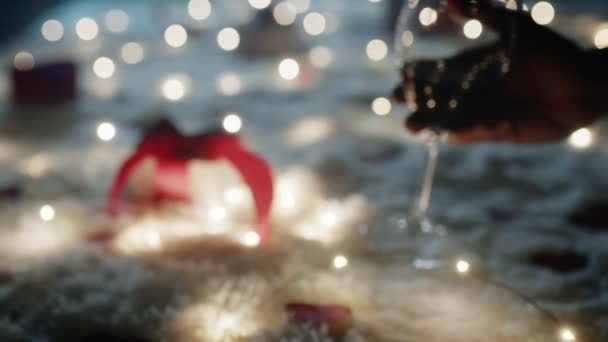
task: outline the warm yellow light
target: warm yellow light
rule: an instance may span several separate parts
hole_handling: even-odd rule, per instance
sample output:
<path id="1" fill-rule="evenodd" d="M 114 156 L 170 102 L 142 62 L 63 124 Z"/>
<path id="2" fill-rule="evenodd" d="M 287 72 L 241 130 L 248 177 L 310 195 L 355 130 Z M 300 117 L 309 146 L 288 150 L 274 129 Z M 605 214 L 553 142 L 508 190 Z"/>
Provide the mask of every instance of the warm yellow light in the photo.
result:
<path id="1" fill-rule="evenodd" d="M 470 269 L 470 263 L 464 260 L 459 260 L 456 265 L 456 269 L 460 274 L 468 273 Z"/>
<path id="2" fill-rule="evenodd" d="M 186 92 L 186 86 L 183 80 L 177 77 L 172 77 L 165 80 L 162 85 L 162 93 L 165 98 L 171 101 L 177 101 L 181 99 L 185 96 Z"/>
<path id="3" fill-rule="evenodd" d="M 309 9 L 310 5 L 310 0 L 289 0 L 289 1 L 296 9 L 297 13 L 302 13 L 306 12 Z"/>
<path id="4" fill-rule="evenodd" d="M 236 133 L 240 131 L 242 127 L 242 121 L 240 117 L 236 114 L 233 113 L 228 115 L 224 118 L 222 123 L 224 130 L 228 132 L 229 133 Z"/>
<path id="5" fill-rule="evenodd" d="M 382 116 L 386 115 L 390 113 L 392 109 L 392 105 L 389 99 L 384 97 L 379 97 L 375 99 L 374 99 L 372 103 L 372 109 L 375 114 Z"/>
<path id="6" fill-rule="evenodd" d="M 286 1 L 283 1 L 276 6 L 273 11 L 273 16 L 276 22 L 283 26 L 287 26 L 292 24 L 295 22 L 297 14 L 296 9 L 292 4 Z"/>
<path id="7" fill-rule="evenodd" d="M 79 38 L 87 41 L 95 39 L 97 37 L 99 30 L 97 22 L 93 19 L 89 17 L 86 17 L 79 20 L 76 25 L 76 32 Z"/>
<path id="8" fill-rule="evenodd" d="M 166 29 L 164 33 L 164 37 L 166 42 L 170 47 L 177 48 L 183 46 L 187 42 L 188 36 L 186 29 L 182 26 L 177 24 L 173 24 Z"/>
<path id="9" fill-rule="evenodd" d="M 254 8 L 257 9 L 263 9 L 269 6 L 271 2 L 271 0 L 248 0 L 250 5 Z"/>
<path id="10" fill-rule="evenodd" d="M 136 42 L 128 42 L 122 46 L 121 51 L 121 56 L 124 62 L 128 64 L 138 64 L 143 60 L 145 52 L 143 46 Z"/>
<path id="11" fill-rule="evenodd" d="M 35 66 L 35 62 L 34 58 L 32 54 L 26 51 L 21 51 L 16 54 L 14 58 L 14 65 L 17 70 L 25 71 L 27 70 L 31 70 Z"/>
<path id="12" fill-rule="evenodd" d="M 594 37 L 594 41 L 595 45 L 598 49 L 601 49 L 608 48 L 608 26 L 607 28 L 599 29 L 596 33 Z"/>
<path id="13" fill-rule="evenodd" d="M 298 77 L 300 69 L 298 62 L 290 58 L 286 58 L 279 63 L 278 70 L 279 74 L 283 79 L 288 80 L 292 80 Z"/>
<path id="14" fill-rule="evenodd" d="M 259 245 L 261 240 L 259 234 L 253 231 L 248 231 L 250 232 L 247 232 L 241 236 L 240 241 L 243 245 L 250 247 L 255 247 Z"/>
<path id="15" fill-rule="evenodd" d="M 347 258 L 345 256 L 341 255 L 336 255 L 333 260 L 333 264 L 334 268 L 339 269 L 341 269 L 347 266 L 349 262 Z"/>
<path id="16" fill-rule="evenodd" d="M 102 122 L 104 123 L 99 124 L 97 128 L 97 135 L 100 140 L 105 141 L 105 142 L 110 141 L 114 138 L 116 134 L 116 130 L 115 126 L 111 123 L 107 122 Z"/>
<path id="17" fill-rule="evenodd" d="M 110 58 L 106 57 L 101 57 L 96 59 L 93 66 L 93 70 L 96 75 L 100 78 L 105 79 L 112 77 L 115 71 L 115 64 Z"/>
<path id="18" fill-rule="evenodd" d="M 436 10 L 427 6 L 420 11 L 419 15 L 419 19 L 420 23 L 424 26 L 429 26 L 435 23 L 437 20 L 438 15 Z"/>
<path id="19" fill-rule="evenodd" d="M 568 140 L 569 145 L 575 148 L 580 149 L 584 149 L 590 147 L 593 143 L 594 139 L 593 134 L 591 130 L 587 128 L 581 128 L 571 134 Z"/>
<path id="20" fill-rule="evenodd" d="M 561 328 L 559 333 L 560 337 L 561 340 L 567 342 L 576 341 L 576 337 L 573 331 L 568 328 Z"/>
<path id="21" fill-rule="evenodd" d="M 482 24 L 479 20 L 473 19 L 467 21 L 463 27 L 463 32 L 465 36 L 469 39 L 476 39 L 480 37 L 483 32 L 483 26 Z"/>
<path id="22" fill-rule="evenodd" d="M 50 205 L 44 205 L 39 209 L 39 214 L 42 220 L 47 221 L 52 221 L 55 217 L 55 212 L 54 208 Z"/>
<path id="23" fill-rule="evenodd" d="M 328 67 L 331 63 L 333 58 L 331 50 L 329 48 L 322 46 L 316 46 L 311 49 L 309 53 L 309 58 L 312 65 L 319 68 L 324 68 Z"/>
<path id="24" fill-rule="evenodd" d="M 211 3 L 207 0 L 190 0 L 188 4 L 188 12 L 191 17 L 196 20 L 203 20 L 209 17 L 212 11 Z"/>
<path id="25" fill-rule="evenodd" d="M 111 32 L 116 33 L 120 33 L 124 32 L 128 29 L 129 23 L 129 17 L 127 13 L 121 10 L 117 9 L 113 9 L 108 12 L 105 17 L 105 22 L 107 29 Z"/>
<path id="26" fill-rule="evenodd" d="M 237 74 L 233 73 L 226 73 L 219 76 L 216 82 L 216 87 L 221 94 L 228 96 L 234 96 L 240 93 L 242 87 L 240 78 Z"/>
<path id="27" fill-rule="evenodd" d="M 410 47 L 414 42 L 414 36 L 412 32 L 408 30 L 408 31 L 403 32 L 401 38 L 402 44 L 406 47 Z"/>
<path id="28" fill-rule="evenodd" d="M 388 48 L 387 44 L 383 41 L 379 39 L 374 39 L 367 43 L 366 51 L 368 58 L 374 61 L 381 61 L 387 56 L 388 52 Z"/>
<path id="29" fill-rule="evenodd" d="M 42 25 L 41 30 L 42 34 L 45 39 L 52 42 L 60 40 L 64 34 L 64 28 L 61 22 L 57 20 L 52 19 L 47 21 Z"/>
<path id="30" fill-rule="evenodd" d="M 305 32 L 310 35 L 314 36 L 322 34 L 325 30 L 327 25 L 325 17 L 320 13 L 316 12 L 312 12 L 308 14 L 304 17 L 303 25 Z"/>
<path id="31" fill-rule="evenodd" d="M 237 205 L 241 203 L 242 203 L 246 196 L 246 190 L 240 187 L 235 187 L 229 189 L 224 192 L 224 199 L 228 204 L 233 205 Z"/>
<path id="32" fill-rule="evenodd" d="M 240 42 L 240 36 L 237 30 L 233 28 L 229 27 L 223 29 L 218 33 L 217 38 L 217 42 L 220 47 L 224 50 L 229 51 L 235 50 L 239 46 Z"/>
<path id="33" fill-rule="evenodd" d="M 336 225 L 337 223 L 337 216 L 332 212 L 328 210 L 320 214 L 321 223 L 325 226 L 328 227 L 332 227 Z"/>
<path id="34" fill-rule="evenodd" d="M 207 213 L 208 214 L 208 218 L 214 221 L 221 221 L 225 219 L 227 214 L 225 208 L 224 208 L 220 206 L 215 206 L 217 207 L 210 207 Z"/>
<path id="35" fill-rule="evenodd" d="M 531 15 L 534 21 L 541 25 L 546 25 L 550 24 L 553 20 L 555 16 L 555 10 L 553 6 L 549 2 L 545 1 L 541 1 L 537 3 L 532 7 Z"/>

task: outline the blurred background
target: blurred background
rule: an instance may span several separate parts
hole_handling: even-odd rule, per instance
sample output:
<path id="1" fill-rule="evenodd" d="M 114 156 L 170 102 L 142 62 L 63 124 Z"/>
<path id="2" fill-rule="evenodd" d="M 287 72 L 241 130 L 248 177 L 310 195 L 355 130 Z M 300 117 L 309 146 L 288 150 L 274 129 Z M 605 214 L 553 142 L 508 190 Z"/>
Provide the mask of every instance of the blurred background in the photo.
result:
<path id="1" fill-rule="evenodd" d="M 392 105 L 388 97 L 400 78 L 393 54 L 393 30 L 403 1 L 381 0 L 161 0 L 97 1 L 23 0 L 12 2 L 4 1 L 0 34 L 0 187 L 3 270 L 13 270 L 19 257 L 46 257 L 81 242 L 72 233 L 106 221 L 77 208 L 102 214 L 103 201 L 115 172 L 149 126 L 161 118 L 170 118 L 186 135 L 217 127 L 231 133 L 240 133 L 248 145 L 268 159 L 274 168 L 304 167 L 320 178 L 324 195 L 332 199 L 357 195 L 373 215 L 344 228 L 344 235 L 356 235 L 373 225 L 374 218 L 400 212 L 412 204 L 420 178 L 423 144 L 401 128 L 407 109 Z M 608 165 L 605 124 L 580 129 L 564 142 L 539 146 L 520 146 L 489 144 L 461 147 L 443 144 L 429 216 L 446 226 L 458 247 L 440 245 L 446 254 L 464 254 L 492 275 L 537 299 L 541 304 L 578 326 L 592 341 L 606 339 L 608 328 L 608 179 L 604 178 Z M 608 48 L 608 7 L 601 1 L 525 1 L 534 20 L 549 26 L 589 49 Z M 32 217 L 59 221 L 63 227 L 32 225 Z M 13 286 L 13 278 L 0 278 L 6 286 Z M 343 215 L 355 217 L 356 207 Z"/>

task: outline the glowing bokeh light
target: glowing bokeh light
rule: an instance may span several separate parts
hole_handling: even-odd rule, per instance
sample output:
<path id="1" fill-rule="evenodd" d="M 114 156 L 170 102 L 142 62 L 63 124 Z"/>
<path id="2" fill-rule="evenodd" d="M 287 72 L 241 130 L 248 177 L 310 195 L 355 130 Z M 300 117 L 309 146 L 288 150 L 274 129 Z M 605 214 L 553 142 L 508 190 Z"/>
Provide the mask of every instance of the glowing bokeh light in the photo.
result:
<path id="1" fill-rule="evenodd" d="M 164 33 L 164 37 L 166 42 L 170 47 L 177 48 L 181 47 L 187 42 L 188 36 L 186 29 L 183 26 L 176 24 L 168 26 Z"/>
<path id="2" fill-rule="evenodd" d="M 322 224 L 327 227 L 334 227 L 337 223 L 337 216 L 331 211 L 328 210 L 321 213 L 320 218 Z"/>
<path id="3" fill-rule="evenodd" d="M 236 133 L 240 131 L 242 127 L 242 121 L 240 117 L 236 114 L 233 113 L 228 115 L 222 120 L 222 125 L 225 131 L 232 134 Z"/>
<path id="4" fill-rule="evenodd" d="M 105 17 L 105 23 L 107 28 L 110 32 L 117 33 L 122 33 L 128 30 L 129 24 L 129 17 L 127 13 L 121 10 L 117 9 L 113 9 L 108 12 Z"/>
<path id="5" fill-rule="evenodd" d="M 186 76 L 182 75 L 172 76 L 164 80 L 161 86 L 161 90 L 162 94 L 167 100 L 172 101 L 178 101 L 184 98 L 186 94 L 188 89 L 187 84 L 189 80 Z"/>
<path id="6" fill-rule="evenodd" d="M 465 260 L 459 260 L 456 264 L 456 269 L 458 273 L 464 274 L 469 272 L 470 268 L 470 263 Z"/>
<path id="7" fill-rule="evenodd" d="M 272 1 L 273 0 L 248 0 L 249 3 L 253 8 L 258 9 L 264 9 L 268 7 Z"/>
<path id="8" fill-rule="evenodd" d="M 196 20 L 203 20 L 209 17 L 212 11 L 211 3 L 207 0 L 190 0 L 187 7 L 189 15 Z"/>
<path id="9" fill-rule="evenodd" d="M 300 71 L 300 67 L 297 61 L 290 58 L 286 58 L 279 63 L 278 70 L 279 74 L 283 79 L 288 80 L 292 80 L 298 77 Z"/>
<path id="10" fill-rule="evenodd" d="M 483 26 L 482 24 L 479 20 L 473 19 L 467 21 L 463 27 L 463 32 L 466 38 L 471 39 L 476 39 L 480 37 L 483 32 Z"/>
<path id="11" fill-rule="evenodd" d="M 590 147 L 593 143 L 594 139 L 593 134 L 591 130 L 587 128 L 581 128 L 571 134 L 568 140 L 569 145 L 575 148 L 580 149 L 584 149 Z"/>
<path id="12" fill-rule="evenodd" d="M 336 255 L 333 260 L 333 264 L 334 268 L 339 269 L 345 268 L 348 264 L 349 263 L 348 259 L 345 256 L 341 255 Z"/>
<path id="13" fill-rule="evenodd" d="M 213 221 L 221 221 L 225 219 L 227 215 L 225 208 L 224 208 L 220 206 L 215 206 L 208 209 L 207 214 L 208 218 Z"/>
<path id="14" fill-rule="evenodd" d="M 79 38 L 83 40 L 88 41 L 95 39 L 98 35 L 99 29 L 97 22 L 93 19 L 89 17 L 85 17 L 81 19 L 76 23 L 76 32 Z"/>
<path id="15" fill-rule="evenodd" d="M 427 6 L 420 11 L 419 15 L 419 19 L 420 23 L 424 26 L 429 26 L 433 24 L 437 21 L 438 15 L 436 10 Z"/>
<path id="16" fill-rule="evenodd" d="M 599 49 L 601 49 L 608 48 L 608 27 L 600 29 L 595 33 L 594 40 L 595 46 Z"/>
<path id="17" fill-rule="evenodd" d="M 388 52 L 388 48 L 387 44 L 383 41 L 379 39 L 374 39 L 367 43 L 366 49 L 366 53 L 369 59 L 376 61 L 380 61 L 387 57 Z"/>
<path id="18" fill-rule="evenodd" d="M 562 328 L 559 333 L 560 339 L 565 342 L 569 342 L 576 341 L 576 337 L 574 333 L 571 329 L 567 328 Z"/>
<path id="19" fill-rule="evenodd" d="M 55 217 L 55 212 L 54 208 L 50 205 L 47 204 L 42 206 L 39 211 L 39 215 L 41 219 L 48 222 L 53 220 Z"/>
<path id="20" fill-rule="evenodd" d="M 218 32 L 217 38 L 217 42 L 221 49 L 228 51 L 234 50 L 239 46 L 240 42 L 240 35 L 237 30 L 231 27 L 227 27 Z"/>
<path id="21" fill-rule="evenodd" d="M 293 24 L 296 20 L 297 14 L 296 8 L 290 3 L 286 1 L 284 1 L 275 6 L 273 12 L 273 16 L 275 20 L 279 25 L 286 26 Z"/>
<path id="22" fill-rule="evenodd" d="M 44 38 L 48 41 L 54 42 L 59 40 L 63 37 L 64 33 L 64 27 L 61 22 L 57 20 L 52 19 L 45 21 L 41 28 L 41 32 Z"/>
<path id="23" fill-rule="evenodd" d="M 549 2 L 545 1 L 541 1 L 536 3 L 532 8 L 531 14 L 532 18 L 537 24 L 542 25 L 546 25 L 550 24 L 553 20 L 555 16 L 555 10 L 553 6 Z"/>
<path id="24" fill-rule="evenodd" d="M 390 113 L 392 109 L 392 105 L 389 99 L 384 97 L 379 97 L 375 99 L 374 99 L 372 103 L 372 111 L 376 114 L 380 116 L 384 116 Z"/>
<path id="25" fill-rule="evenodd" d="M 311 49 L 309 53 L 309 58 L 312 65 L 319 68 L 324 68 L 328 67 L 331 63 L 333 59 L 332 53 L 330 49 L 326 47 L 322 46 L 316 46 Z"/>
<path id="26" fill-rule="evenodd" d="M 142 45 L 136 42 L 128 42 L 121 47 L 121 56 L 124 62 L 128 64 L 138 64 L 143 60 L 145 53 L 144 49 Z"/>
<path id="27" fill-rule="evenodd" d="M 112 123 L 108 122 L 103 122 L 97 126 L 97 128 L 96 132 L 99 139 L 105 142 L 111 141 L 116 135 L 116 128 Z"/>
<path id="28" fill-rule="evenodd" d="M 250 247 L 255 247 L 259 245 L 261 240 L 259 234 L 253 231 L 250 231 L 245 233 L 241 236 L 240 241 L 243 245 Z"/>
<path id="29" fill-rule="evenodd" d="M 32 70 L 35 65 L 35 60 L 32 54 L 26 51 L 21 51 L 16 54 L 14 58 L 14 65 L 17 70 L 23 71 Z"/>
<path id="30" fill-rule="evenodd" d="M 96 76 L 100 78 L 105 79 L 109 78 L 113 76 L 115 71 L 115 64 L 110 58 L 106 57 L 100 57 L 95 60 L 93 66 L 93 70 Z"/>
<path id="31" fill-rule="evenodd" d="M 325 17 L 320 13 L 316 12 L 312 12 L 308 14 L 304 17 L 303 25 L 305 32 L 310 35 L 314 36 L 322 34 L 325 30 L 327 25 Z"/>
<path id="32" fill-rule="evenodd" d="M 412 32 L 408 30 L 408 31 L 403 32 L 401 38 L 402 44 L 406 47 L 410 47 L 414 42 L 414 36 Z"/>
<path id="33" fill-rule="evenodd" d="M 233 96 L 238 95 L 241 91 L 242 84 L 241 79 L 238 74 L 232 73 L 226 73 L 219 76 L 216 82 L 216 87 L 219 92 L 224 95 L 229 96 Z"/>

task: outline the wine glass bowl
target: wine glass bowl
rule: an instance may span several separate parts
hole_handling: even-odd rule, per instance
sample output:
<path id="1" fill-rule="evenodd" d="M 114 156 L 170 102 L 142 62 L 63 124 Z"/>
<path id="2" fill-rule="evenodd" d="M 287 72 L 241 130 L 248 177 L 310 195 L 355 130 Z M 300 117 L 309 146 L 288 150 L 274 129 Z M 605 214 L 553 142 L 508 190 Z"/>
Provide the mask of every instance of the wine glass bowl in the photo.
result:
<path id="1" fill-rule="evenodd" d="M 517 11 L 523 7 L 520 0 L 410 0 L 404 2 L 395 35 L 395 49 L 402 77 L 401 92 L 411 114 L 421 120 L 440 124 L 428 124 L 422 146 L 425 150 L 418 192 L 409 203 L 409 209 L 399 214 L 380 218 L 368 230 L 367 235 L 371 245 L 381 253 L 395 253 L 418 257 L 426 250 L 426 245 L 442 240 L 446 242 L 447 228 L 435 223 L 427 216 L 438 154 L 437 142 L 444 129 L 469 125 L 471 120 L 478 120 L 483 113 L 477 113 L 474 108 L 486 108 L 494 98 L 482 94 L 490 88 L 498 86 L 509 70 L 511 50 L 515 41 L 515 19 L 511 20 L 508 11 Z M 461 114 L 467 111 L 467 117 Z"/>

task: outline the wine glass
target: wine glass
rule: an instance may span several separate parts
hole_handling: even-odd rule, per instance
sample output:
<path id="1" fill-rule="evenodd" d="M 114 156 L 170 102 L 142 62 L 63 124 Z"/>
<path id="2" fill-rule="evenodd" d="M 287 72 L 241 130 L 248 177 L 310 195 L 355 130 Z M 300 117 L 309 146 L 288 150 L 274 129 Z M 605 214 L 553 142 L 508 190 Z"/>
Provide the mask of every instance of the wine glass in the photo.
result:
<path id="1" fill-rule="evenodd" d="M 509 16 L 508 11 L 523 11 L 523 3 L 519 0 L 404 0 L 395 35 L 395 48 L 397 60 L 403 79 L 401 90 L 403 99 L 408 107 L 410 115 L 417 115 L 419 119 L 439 124 L 430 126 L 420 136 L 425 149 L 425 156 L 418 193 L 406 214 L 401 213 L 378 220 L 367 231 L 368 239 L 373 249 L 383 255 L 404 255 L 438 261 L 450 249 L 441 247 L 442 243 L 448 243 L 446 228 L 430 220 L 427 215 L 438 156 L 438 142 L 445 128 L 465 127 L 478 116 L 471 108 L 482 108 L 492 100 L 483 96 L 488 87 L 496 86 L 509 71 L 510 58 L 517 32 L 515 16 Z M 486 26 L 483 21 L 498 13 L 503 18 L 500 28 Z M 433 244 L 436 248 L 429 248 L 429 244 Z"/>

